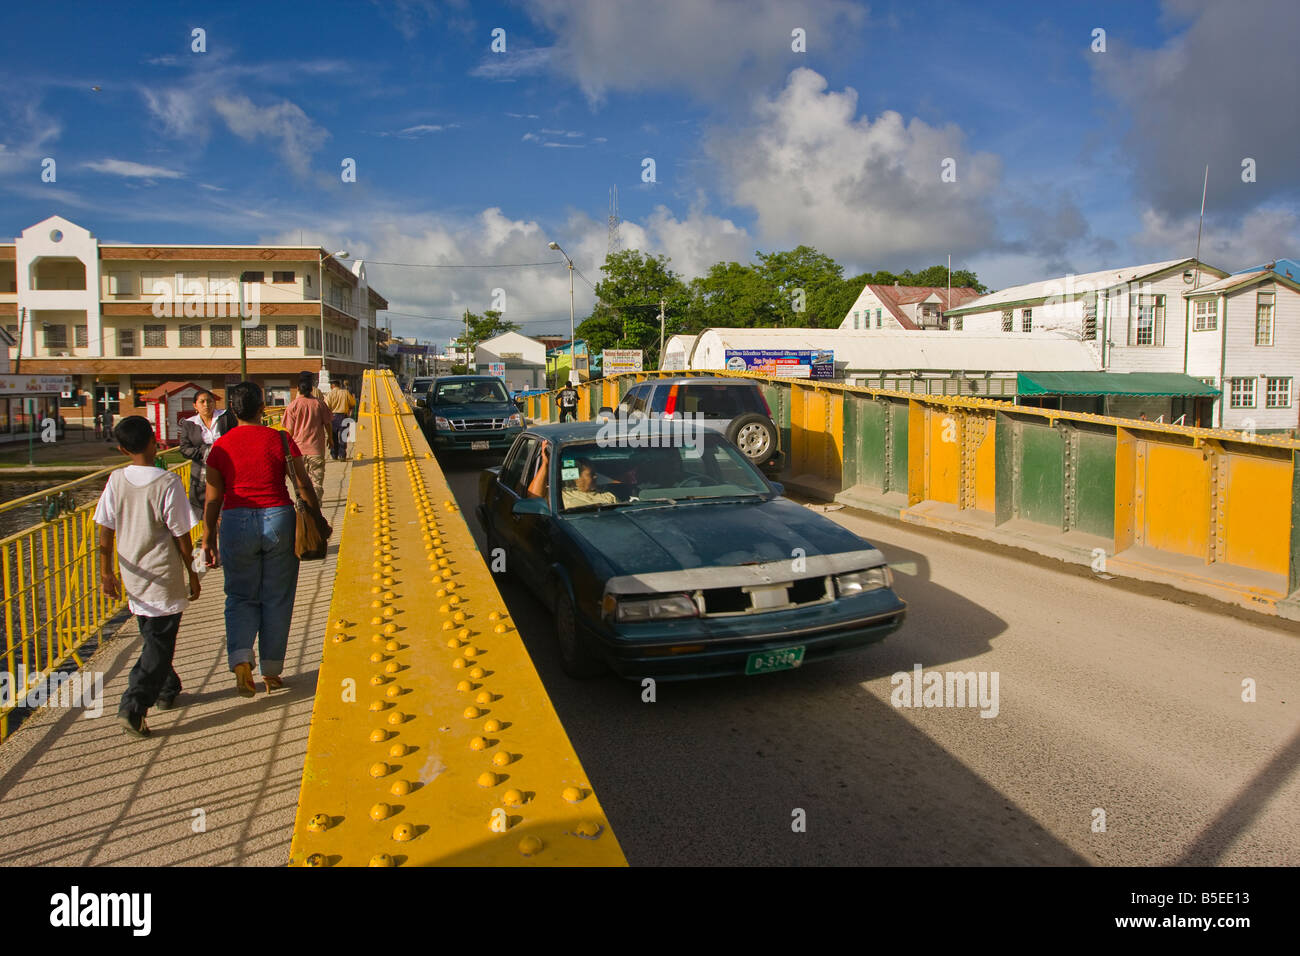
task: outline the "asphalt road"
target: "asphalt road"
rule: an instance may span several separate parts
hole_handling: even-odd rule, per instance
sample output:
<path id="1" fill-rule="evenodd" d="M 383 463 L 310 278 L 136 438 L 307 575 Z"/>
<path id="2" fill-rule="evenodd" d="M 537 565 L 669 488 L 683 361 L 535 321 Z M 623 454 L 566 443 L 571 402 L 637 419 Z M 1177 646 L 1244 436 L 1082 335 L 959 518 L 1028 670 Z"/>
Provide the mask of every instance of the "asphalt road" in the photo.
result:
<path id="1" fill-rule="evenodd" d="M 896 568 L 896 590 L 910 603 L 908 620 L 898 634 L 858 653 L 791 671 L 746 678 L 657 684 L 654 703 L 644 702 L 641 684 L 609 677 L 578 683 L 562 673 L 548 612 L 521 584 L 503 584 L 502 593 L 631 865 L 805 864 L 1295 865 L 1300 862 L 1300 627 L 1150 588 L 1110 581 L 1034 556 L 967 545 L 963 540 L 841 510 L 827 516 L 874 542 Z M 978 707 L 894 707 L 891 674 L 925 670 L 998 674 L 997 716 L 982 717 Z M 479 462 L 443 463 L 465 516 L 484 547 L 474 514 Z M 1255 682 L 1255 702 L 1243 702 L 1243 680 Z"/>

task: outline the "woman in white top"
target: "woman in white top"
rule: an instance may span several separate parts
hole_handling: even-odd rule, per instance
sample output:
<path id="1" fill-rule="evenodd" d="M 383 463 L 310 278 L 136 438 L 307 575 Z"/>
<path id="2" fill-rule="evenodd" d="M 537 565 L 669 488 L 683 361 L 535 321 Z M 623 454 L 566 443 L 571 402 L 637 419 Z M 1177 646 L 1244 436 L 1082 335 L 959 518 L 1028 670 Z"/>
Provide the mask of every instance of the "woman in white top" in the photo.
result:
<path id="1" fill-rule="evenodd" d="M 201 512 L 204 505 L 206 489 L 205 464 L 209 453 L 215 440 L 235 425 L 233 417 L 227 410 L 218 416 L 215 409 L 216 400 L 212 391 L 200 390 L 195 398 L 195 415 L 180 422 L 180 435 L 179 448 L 183 456 L 191 461 L 189 500 Z"/>

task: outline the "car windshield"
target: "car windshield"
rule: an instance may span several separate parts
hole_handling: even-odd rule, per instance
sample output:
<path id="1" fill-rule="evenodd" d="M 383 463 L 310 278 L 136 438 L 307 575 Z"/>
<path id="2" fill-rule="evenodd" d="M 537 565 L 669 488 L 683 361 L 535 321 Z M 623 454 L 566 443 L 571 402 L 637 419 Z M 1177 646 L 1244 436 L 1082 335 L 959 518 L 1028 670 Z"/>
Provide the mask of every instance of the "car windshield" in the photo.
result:
<path id="1" fill-rule="evenodd" d="M 709 419 L 733 419 L 749 413 L 767 414 L 756 385 L 748 383 L 715 383 L 703 384 L 678 384 L 675 411 L 691 415 L 701 415 Z M 660 392 L 666 397 L 669 389 L 659 388 Z M 659 406 L 659 398 L 657 394 L 655 405 Z M 664 408 L 655 408 L 662 412 Z"/>
<path id="2" fill-rule="evenodd" d="M 503 383 L 498 380 L 478 380 L 441 383 L 437 385 L 434 400 L 437 404 L 505 403 L 510 400 Z"/>
<path id="3" fill-rule="evenodd" d="M 708 433 L 688 437 L 694 447 L 635 447 L 646 440 L 629 433 L 627 444 L 586 442 L 566 444 L 561 448 L 556 465 L 560 470 L 561 510 L 565 512 L 659 502 L 765 496 L 771 494 L 771 488 L 744 455 L 719 436 Z"/>

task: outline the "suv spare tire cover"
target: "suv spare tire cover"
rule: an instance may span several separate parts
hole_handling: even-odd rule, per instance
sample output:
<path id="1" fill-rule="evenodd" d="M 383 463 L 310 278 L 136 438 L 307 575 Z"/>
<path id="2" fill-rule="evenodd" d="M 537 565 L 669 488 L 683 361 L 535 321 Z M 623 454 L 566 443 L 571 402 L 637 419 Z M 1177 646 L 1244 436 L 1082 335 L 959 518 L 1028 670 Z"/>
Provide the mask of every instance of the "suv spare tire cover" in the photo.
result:
<path id="1" fill-rule="evenodd" d="M 726 431 L 727 439 L 738 446 L 751 462 L 758 463 L 766 462 L 776 451 L 776 433 L 771 421 L 764 415 L 757 413 L 748 413 L 732 420 Z M 752 432 L 754 426 L 760 426 L 765 433 L 766 441 L 755 447 L 747 447 L 739 441 L 740 432 L 748 427 Z"/>

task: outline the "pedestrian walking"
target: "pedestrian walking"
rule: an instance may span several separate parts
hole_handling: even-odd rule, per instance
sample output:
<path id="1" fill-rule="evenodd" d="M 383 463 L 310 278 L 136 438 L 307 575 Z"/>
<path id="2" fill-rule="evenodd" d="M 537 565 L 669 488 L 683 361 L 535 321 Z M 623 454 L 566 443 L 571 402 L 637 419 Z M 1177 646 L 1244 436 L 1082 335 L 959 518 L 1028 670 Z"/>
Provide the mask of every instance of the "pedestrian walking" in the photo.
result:
<path id="1" fill-rule="evenodd" d="M 318 497 L 323 499 L 323 491 L 326 451 L 332 451 L 334 443 L 332 435 L 332 412 L 323 400 L 313 397 L 314 379 L 312 373 L 305 371 L 299 374 L 298 394 L 287 407 L 281 421 L 282 427 L 294 440 L 301 451 L 304 466 Z"/>
<path id="2" fill-rule="evenodd" d="M 344 379 L 336 379 L 331 382 L 331 389 L 324 399 L 332 414 L 332 425 L 333 441 L 332 456 L 334 460 L 344 460 L 347 454 L 345 424 L 356 406 L 356 400 L 346 388 Z"/>
<path id="3" fill-rule="evenodd" d="M 560 411 L 560 422 L 562 423 L 568 419 L 577 420 L 578 395 L 571 382 L 567 382 L 558 395 Z"/>
<path id="4" fill-rule="evenodd" d="M 145 718 L 150 707 L 166 710 L 174 707 L 183 686 L 172 665 L 182 612 L 200 594 L 200 583 L 193 567 L 193 549 L 189 531 L 198 523 L 187 503 L 184 485 L 178 475 L 152 466 L 158 448 L 151 424 L 142 416 L 127 416 L 115 428 L 119 448 L 132 463 L 112 472 L 97 504 L 93 520 L 99 525 L 100 581 L 107 597 L 117 601 L 125 593 L 131 613 L 136 616 L 142 640 L 141 654 L 128 676 L 128 687 L 120 703 L 118 717 L 126 733 L 143 738 L 150 734 Z M 117 554 L 121 580 L 114 573 L 112 554 Z"/>
<path id="5" fill-rule="evenodd" d="M 218 414 L 216 408 L 216 397 L 211 391 L 204 389 L 195 394 L 195 415 L 180 422 L 179 450 L 183 456 L 191 461 L 189 491 L 189 500 L 197 512 L 196 522 L 201 521 L 206 493 L 205 465 L 212 446 L 216 439 L 236 425 L 236 419 L 228 409 Z"/>
<path id="6" fill-rule="evenodd" d="M 246 381 L 229 388 L 226 403 L 237 418 L 237 426 L 216 440 L 208 457 L 202 552 L 208 567 L 224 566 L 225 607 L 228 665 L 235 677 L 237 694 L 248 698 L 257 694 L 252 675 L 256 662 L 255 643 L 261 653 L 261 673 L 268 693 L 283 688 L 282 670 L 288 644 L 299 566 L 295 547 L 296 525 L 295 510 L 285 485 L 286 472 L 307 504 L 319 507 L 319 501 L 302 465 L 300 448 L 283 432 L 260 424 L 265 399 L 259 385 Z"/>

